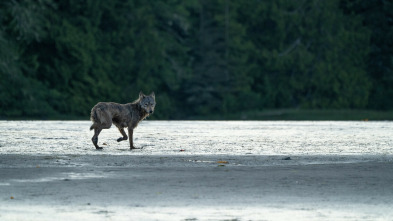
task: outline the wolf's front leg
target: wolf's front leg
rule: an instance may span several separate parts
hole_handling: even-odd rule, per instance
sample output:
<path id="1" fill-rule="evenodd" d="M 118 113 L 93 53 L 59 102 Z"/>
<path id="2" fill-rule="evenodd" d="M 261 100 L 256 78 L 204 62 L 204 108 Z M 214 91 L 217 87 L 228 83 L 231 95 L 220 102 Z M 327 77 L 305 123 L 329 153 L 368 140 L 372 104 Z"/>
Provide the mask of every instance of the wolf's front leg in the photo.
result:
<path id="1" fill-rule="evenodd" d="M 141 148 L 136 148 L 133 144 L 133 130 L 130 126 L 128 129 L 129 138 L 130 146 L 131 151 L 133 149 L 139 149 Z"/>
<path id="2" fill-rule="evenodd" d="M 123 128 L 118 128 L 120 132 L 123 136 L 123 137 L 118 138 L 117 141 L 118 142 L 125 140 L 129 139 L 128 138 Z"/>

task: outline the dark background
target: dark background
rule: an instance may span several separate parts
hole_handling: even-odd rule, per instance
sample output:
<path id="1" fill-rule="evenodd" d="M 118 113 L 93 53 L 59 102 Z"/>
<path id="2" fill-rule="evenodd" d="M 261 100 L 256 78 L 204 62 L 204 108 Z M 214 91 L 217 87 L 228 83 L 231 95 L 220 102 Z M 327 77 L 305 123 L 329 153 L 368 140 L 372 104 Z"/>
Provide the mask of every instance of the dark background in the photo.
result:
<path id="1" fill-rule="evenodd" d="M 334 115 L 361 118 L 368 115 L 392 113 L 393 105 L 393 0 L 270 0 L 156 0 L 152 1 L 140 0 L 44 0 L 28 1 L 8 0 L 0 2 L 0 119 L 88 119 L 92 106 L 99 101 L 111 101 L 125 104 L 136 99 L 140 91 L 156 94 L 157 106 L 153 119 L 266 119 L 285 118 L 286 114 L 300 113 L 305 120 L 317 112 L 327 119 Z"/>

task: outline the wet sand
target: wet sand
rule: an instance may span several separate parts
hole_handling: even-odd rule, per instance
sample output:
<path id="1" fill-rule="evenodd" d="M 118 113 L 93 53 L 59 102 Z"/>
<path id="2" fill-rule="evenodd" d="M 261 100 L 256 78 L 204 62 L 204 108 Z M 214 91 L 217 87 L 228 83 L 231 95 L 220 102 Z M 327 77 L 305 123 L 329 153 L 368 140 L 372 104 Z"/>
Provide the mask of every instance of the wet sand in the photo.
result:
<path id="1" fill-rule="evenodd" d="M 33 155 L 5 154 L 0 156 L 0 220 L 183 220 L 364 220 L 390 220 L 393 216 L 393 156 L 367 156 L 363 158 L 358 156 L 289 156 L 290 160 L 283 160 L 288 156 L 216 155 L 95 155 Z"/>

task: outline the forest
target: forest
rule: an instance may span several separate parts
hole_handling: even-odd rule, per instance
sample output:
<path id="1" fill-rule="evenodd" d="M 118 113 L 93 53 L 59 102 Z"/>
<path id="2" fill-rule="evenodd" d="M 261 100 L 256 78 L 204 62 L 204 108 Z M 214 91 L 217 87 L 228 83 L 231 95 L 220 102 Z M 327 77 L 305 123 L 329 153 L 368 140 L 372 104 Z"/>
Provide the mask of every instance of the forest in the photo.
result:
<path id="1" fill-rule="evenodd" d="M 88 120 L 91 108 L 98 102 L 105 101 L 128 103 L 136 99 L 140 91 L 148 94 L 155 91 L 157 104 L 153 119 L 208 119 L 213 116 L 237 116 L 244 112 L 283 109 L 308 110 L 368 110 L 393 111 L 393 0 L 246 0 L 82 0 L 8 0 L 0 2 L 0 119 L 46 119 L 76 117 Z"/>

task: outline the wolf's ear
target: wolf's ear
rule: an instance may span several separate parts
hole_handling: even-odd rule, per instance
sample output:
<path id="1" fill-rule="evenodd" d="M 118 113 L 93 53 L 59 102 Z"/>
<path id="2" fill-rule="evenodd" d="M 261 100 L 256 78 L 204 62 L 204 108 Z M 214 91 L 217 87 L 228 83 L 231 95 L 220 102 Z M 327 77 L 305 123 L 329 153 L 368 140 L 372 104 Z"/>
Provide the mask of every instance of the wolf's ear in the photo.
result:
<path id="1" fill-rule="evenodd" d="M 149 95 L 154 98 L 155 98 L 155 93 L 153 92 Z"/>
<path id="2" fill-rule="evenodd" d="M 145 96 L 142 91 L 140 91 L 139 96 L 141 98 L 143 98 Z"/>

